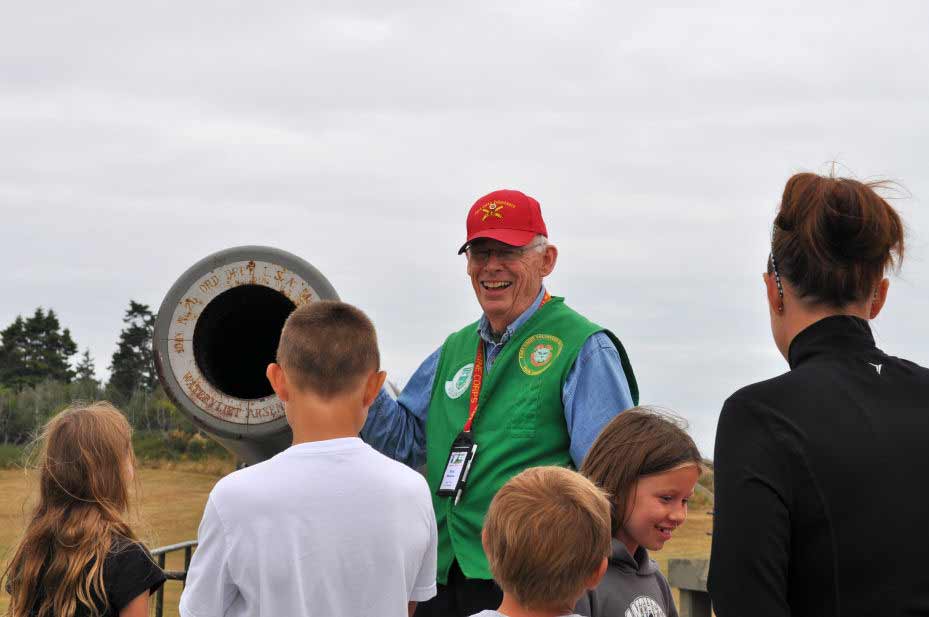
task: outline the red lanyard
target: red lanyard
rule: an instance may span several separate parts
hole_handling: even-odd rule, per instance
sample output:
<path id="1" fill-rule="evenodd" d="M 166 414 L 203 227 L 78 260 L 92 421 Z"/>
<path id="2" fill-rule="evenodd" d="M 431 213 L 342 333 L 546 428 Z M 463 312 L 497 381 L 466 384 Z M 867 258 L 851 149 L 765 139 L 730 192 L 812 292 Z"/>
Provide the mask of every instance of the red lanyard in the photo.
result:
<path id="1" fill-rule="evenodd" d="M 472 384 L 469 405 L 469 416 L 463 428 L 463 432 L 470 432 L 472 427 L 473 421 L 477 412 L 479 397 L 483 381 L 484 363 L 485 363 L 483 339 L 479 338 L 476 355 L 473 366 L 472 379 Z M 539 310 L 551 299 L 551 295 L 546 291 L 539 306 Z"/>

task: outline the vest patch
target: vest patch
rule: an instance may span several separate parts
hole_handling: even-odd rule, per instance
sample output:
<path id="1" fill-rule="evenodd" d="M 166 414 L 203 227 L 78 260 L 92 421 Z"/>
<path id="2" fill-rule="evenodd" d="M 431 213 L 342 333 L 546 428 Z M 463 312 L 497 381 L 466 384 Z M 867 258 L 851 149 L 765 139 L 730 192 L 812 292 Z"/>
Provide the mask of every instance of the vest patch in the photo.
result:
<path id="1" fill-rule="evenodd" d="M 463 366 L 457 371 L 452 379 L 445 382 L 445 391 L 447 396 L 452 399 L 456 399 L 462 396 L 470 387 L 474 366 L 473 362 Z"/>
<path id="2" fill-rule="evenodd" d="M 555 359 L 559 356 L 564 346 L 561 339 L 555 336 L 546 334 L 536 334 L 526 339 L 520 347 L 518 355 L 519 366 L 524 373 L 531 376 L 539 375 L 550 367 Z"/>
<path id="3" fill-rule="evenodd" d="M 625 613 L 625 617 L 666 617 L 666 614 L 661 607 L 655 600 L 648 596 L 637 596 L 630 604 Z"/>

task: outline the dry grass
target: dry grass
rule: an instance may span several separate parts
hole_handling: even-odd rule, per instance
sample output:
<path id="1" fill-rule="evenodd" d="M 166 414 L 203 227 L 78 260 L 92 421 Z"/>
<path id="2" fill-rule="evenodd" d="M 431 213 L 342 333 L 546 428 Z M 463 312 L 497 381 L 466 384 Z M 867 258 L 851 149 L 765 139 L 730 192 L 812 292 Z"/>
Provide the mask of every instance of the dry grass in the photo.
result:
<path id="1" fill-rule="evenodd" d="M 208 459 L 200 462 L 167 463 L 143 468 L 139 473 L 141 488 L 141 508 L 136 514 L 138 521 L 134 527 L 149 547 L 161 546 L 195 538 L 200 519 L 209 491 L 220 477 L 231 470 L 232 462 Z M 21 470 L 0 470 L 0 495 L 4 496 L 0 504 L 0 563 L 5 564 L 10 550 L 24 527 L 31 501 L 29 477 Z M 708 514 L 709 507 L 705 501 L 699 501 L 692 509 L 688 519 L 662 551 L 651 555 L 667 573 L 667 560 L 673 558 L 708 558 L 713 517 Z M 181 585 L 175 582 L 167 582 L 165 589 L 165 616 L 176 617 Z M 176 553 L 168 559 L 167 569 L 182 569 L 182 553 Z M 0 589 L 0 614 L 4 614 L 8 603 L 7 595 Z"/>
<path id="2" fill-rule="evenodd" d="M 663 550 L 655 552 L 650 552 L 650 556 L 658 563 L 663 572 L 667 573 L 667 563 L 669 559 L 678 558 L 704 558 L 708 559 L 710 550 L 712 523 L 712 517 L 707 511 L 695 511 L 689 514 L 686 522 L 674 533 L 674 537 L 666 544 Z"/>
<path id="3" fill-rule="evenodd" d="M 144 468 L 139 471 L 141 490 L 139 511 L 135 513 L 136 522 L 134 528 L 148 546 L 152 548 L 195 538 L 201 515 L 209 492 L 221 475 L 220 471 L 231 469 L 231 462 L 207 461 L 171 464 L 172 469 L 160 469 Z M 26 523 L 32 502 L 30 478 L 21 470 L 0 470 L 0 495 L 4 495 L 0 507 L 0 561 L 5 566 L 12 549 Z M 165 589 L 165 616 L 176 617 L 181 585 L 175 582 L 167 582 Z M 183 569 L 183 553 L 175 553 L 166 564 L 168 569 Z M 9 597 L 0 590 L 0 614 L 5 614 Z"/>
<path id="4" fill-rule="evenodd" d="M 206 458 L 199 460 L 184 460 L 180 461 L 162 460 L 146 460 L 140 464 L 145 469 L 173 471 L 204 474 L 214 476 L 218 479 L 219 478 L 232 472 L 235 468 L 235 461 L 230 457 L 225 458 Z"/>

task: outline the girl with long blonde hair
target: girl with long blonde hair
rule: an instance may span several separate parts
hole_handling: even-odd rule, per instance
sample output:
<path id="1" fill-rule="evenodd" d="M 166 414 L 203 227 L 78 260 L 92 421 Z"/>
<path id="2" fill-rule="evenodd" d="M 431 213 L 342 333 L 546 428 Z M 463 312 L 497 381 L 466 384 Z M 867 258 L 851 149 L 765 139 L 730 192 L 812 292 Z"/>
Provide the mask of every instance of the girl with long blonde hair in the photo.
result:
<path id="1" fill-rule="evenodd" d="M 7 617 L 140 617 L 148 614 L 148 596 L 164 582 L 165 576 L 138 540 L 125 519 L 129 504 L 129 487 L 133 477 L 135 460 L 131 444 L 131 429 L 123 414 L 106 401 L 83 406 L 72 406 L 59 413 L 46 424 L 41 433 L 37 468 L 39 483 L 38 500 L 24 533 L 4 574 L 6 588 L 11 597 Z"/>

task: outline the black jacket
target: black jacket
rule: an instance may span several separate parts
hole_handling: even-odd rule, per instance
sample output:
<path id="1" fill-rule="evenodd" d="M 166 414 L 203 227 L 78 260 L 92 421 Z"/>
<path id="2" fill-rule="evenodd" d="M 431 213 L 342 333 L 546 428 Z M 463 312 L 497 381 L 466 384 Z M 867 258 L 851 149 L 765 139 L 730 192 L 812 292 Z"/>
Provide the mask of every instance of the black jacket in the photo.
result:
<path id="1" fill-rule="evenodd" d="M 726 401 L 719 420 L 715 456 L 715 518 L 709 586 L 717 617 L 856 616 L 929 615 L 929 370 L 908 361 L 889 356 L 876 348 L 867 322 L 850 316 L 832 316 L 813 324 L 795 337 L 788 352 L 791 371 L 773 379 L 743 388 Z"/>

